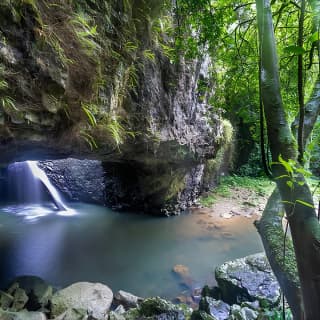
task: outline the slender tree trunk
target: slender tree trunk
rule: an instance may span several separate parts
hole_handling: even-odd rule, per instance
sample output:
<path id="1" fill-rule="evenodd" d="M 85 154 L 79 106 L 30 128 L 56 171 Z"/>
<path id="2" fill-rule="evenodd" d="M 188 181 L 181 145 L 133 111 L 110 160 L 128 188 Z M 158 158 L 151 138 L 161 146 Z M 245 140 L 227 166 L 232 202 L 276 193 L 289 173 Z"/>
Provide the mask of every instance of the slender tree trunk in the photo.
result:
<path id="1" fill-rule="evenodd" d="M 313 88 L 313 90 L 310 98 L 306 104 L 305 103 L 304 128 L 303 143 L 305 147 L 307 143 L 311 133 L 317 120 L 317 118 L 320 112 L 320 78 L 319 76 Z M 294 134 L 297 132 L 297 129 L 299 125 L 299 115 L 298 115 L 292 125 L 292 130 Z"/>
<path id="2" fill-rule="evenodd" d="M 299 116 L 298 139 L 298 149 L 299 151 L 298 160 L 301 164 L 303 163 L 304 147 L 304 119 L 305 115 L 304 96 L 304 75 L 303 56 L 301 53 L 298 57 L 298 89 L 299 111 Z M 301 0 L 301 5 L 299 21 L 298 44 L 299 47 L 303 47 L 304 28 L 305 10 L 305 0 Z"/>
<path id="3" fill-rule="evenodd" d="M 297 160 L 297 147 L 286 119 L 280 89 L 279 71 L 278 64 L 270 4 L 269 0 L 256 0 L 259 37 L 262 67 L 261 88 L 263 102 L 265 110 L 268 134 L 273 162 L 279 164 L 273 164 L 272 169 L 273 175 L 276 179 L 277 184 L 289 223 L 293 242 L 301 287 L 305 320 L 320 320 L 320 229 L 313 206 L 313 202 L 311 192 L 302 175 L 294 171 L 290 165 L 286 166 L 279 163 L 280 155 L 286 162 L 290 159 Z"/>

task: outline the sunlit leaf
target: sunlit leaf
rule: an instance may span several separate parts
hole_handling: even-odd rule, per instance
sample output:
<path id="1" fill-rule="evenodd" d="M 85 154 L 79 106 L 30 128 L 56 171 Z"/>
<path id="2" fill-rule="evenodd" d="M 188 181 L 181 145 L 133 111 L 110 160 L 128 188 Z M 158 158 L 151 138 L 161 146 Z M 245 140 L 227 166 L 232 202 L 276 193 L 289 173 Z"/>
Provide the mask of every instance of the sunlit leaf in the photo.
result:
<path id="1" fill-rule="evenodd" d="M 306 202 L 302 200 L 298 200 L 300 199 L 296 200 L 296 202 L 308 207 L 313 208 L 314 210 L 314 208 L 313 204 Z"/>

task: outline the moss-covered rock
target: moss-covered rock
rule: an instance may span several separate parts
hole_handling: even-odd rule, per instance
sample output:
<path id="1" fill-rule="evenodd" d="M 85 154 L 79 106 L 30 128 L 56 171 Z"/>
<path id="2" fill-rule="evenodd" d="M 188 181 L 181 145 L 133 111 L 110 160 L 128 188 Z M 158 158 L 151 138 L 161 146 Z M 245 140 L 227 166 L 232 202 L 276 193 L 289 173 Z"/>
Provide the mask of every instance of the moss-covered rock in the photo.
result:
<path id="1" fill-rule="evenodd" d="M 3 128 L 0 132 L 2 163 L 27 159 L 47 159 L 72 157 L 96 159 L 108 163 L 117 164 L 134 169 L 135 181 L 127 193 L 126 202 L 129 206 L 146 205 L 146 212 L 152 208 L 157 212 L 167 214 L 179 212 L 194 202 L 204 184 L 206 184 L 220 163 L 211 164 L 219 149 L 226 144 L 230 134 L 227 126 L 223 125 L 219 116 L 208 112 L 210 92 L 201 93 L 201 99 L 197 96 L 200 78 L 209 80 L 208 70 L 211 62 L 207 59 L 174 59 L 170 54 L 171 38 L 159 27 L 162 17 L 168 17 L 168 11 L 162 8 L 163 1 L 150 2 L 133 0 L 125 1 L 61 1 L 57 0 L 11 1 L 1 1 L 0 9 L 0 123 Z M 205 172 L 205 163 L 210 163 L 210 170 Z M 221 154 L 216 162 L 226 158 Z"/>
<path id="2" fill-rule="evenodd" d="M 280 288 L 264 253 L 259 253 L 251 256 L 227 262 L 215 269 L 215 276 L 222 293 L 222 299 L 230 304 L 236 304 L 245 301 L 253 301 L 258 300 L 263 307 L 272 306 L 277 306 L 280 301 Z"/>

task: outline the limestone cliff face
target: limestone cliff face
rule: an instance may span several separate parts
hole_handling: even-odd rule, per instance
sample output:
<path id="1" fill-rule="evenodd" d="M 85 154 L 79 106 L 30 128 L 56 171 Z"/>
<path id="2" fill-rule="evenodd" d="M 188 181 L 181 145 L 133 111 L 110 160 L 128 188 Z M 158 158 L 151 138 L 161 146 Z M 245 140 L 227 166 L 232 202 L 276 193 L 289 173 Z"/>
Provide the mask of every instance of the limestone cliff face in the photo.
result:
<path id="1" fill-rule="evenodd" d="M 0 148 L 2 164 L 25 159 L 55 159 L 71 157 L 101 160 L 109 176 L 114 177 L 110 190 L 106 195 L 106 203 L 115 205 L 124 203 L 128 206 L 165 213 L 177 212 L 191 204 L 199 193 L 207 159 L 214 159 L 223 141 L 223 127 L 219 116 L 208 112 L 208 100 L 210 93 L 210 81 L 208 75 L 209 59 L 189 60 L 175 56 L 171 47 L 172 31 L 162 25 L 169 22 L 159 0 L 154 3 L 136 0 L 116 1 L 19 0 L 15 1 L 5 0 L 0 3 Z"/>

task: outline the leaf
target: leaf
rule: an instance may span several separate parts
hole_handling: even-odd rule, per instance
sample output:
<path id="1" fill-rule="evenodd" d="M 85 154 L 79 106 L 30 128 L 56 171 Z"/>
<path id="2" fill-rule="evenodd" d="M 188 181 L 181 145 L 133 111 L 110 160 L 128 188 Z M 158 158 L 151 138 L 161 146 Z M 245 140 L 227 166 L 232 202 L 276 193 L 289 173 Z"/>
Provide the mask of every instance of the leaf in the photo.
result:
<path id="1" fill-rule="evenodd" d="M 297 168 L 296 171 L 297 173 L 301 173 L 303 175 L 307 177 L 311 177 L 312 175 L 312 173 L 311 172 L 306 170 L 303 168 Z"/>
<path id="2" fill-rule="evenodd" d="M 280 176 L 274 178 L 276 179 L 288 178 L 292 178 L 288 175 L 282 175 Z"/>
<path id="3" fill-rule="evenodd" d="M 82 109 L 86 115 L 88 119 L 90 124 L 92 127 L 96 126 L 97 122 L 95 117 L 92 112 L 88 109 L 88 106 L 83 104 L 82 107 Z"/>
<path id="4" fill-rule="evenodd" d="M 298 46 L 288 46 L 283 49 L 283 50 L 285 53 L 299 55 L 303 54 L 307 51 L 302 47 Z"/>
<path id="5" fill-rule="evenodd" d="M 311 43 L 315 42 L 319 40 L 319 32 L 317 31 L 313 33 L 308 39 L 309 42 Z"/>
<path id="6" fill-rule="evenodd" d="M 82 131 L 80 134 L 83 139 L 89 144 L 91 150 L 99 148 L 98 147 L 98 146 L 95 140 L 91 135 L 87 133 Z"/>
<path id="7" fill-rule="evenodd" d="M 292 190 L 293 190 L 294 186 L 292 181 L 287 181 L 286 183 L 288 187 Z"/>
<path id="8" fill-rule="evenodd" d="M 294 203 L 289 201 L 284 200 L 280 202 L 286 204 L 294 205 Z"/>
<path id="9" fill-rule="evenodd" d="M 313 204 L 311 204 L 302 200 L 298 200 L 300 199 L 296 200 L 296 202 L 308 207 L 313 208 L 314 210 L 314 208 Z"/>
<path id="10" fill-rule="evenodd" d="M 293 168 L 290 163 L 286 161 L 282 158 L 281 153 L 278 158 L 278 159 L 280 163 L 286 170 L 288 174 L 292 174 L 293 172 Z"/>

